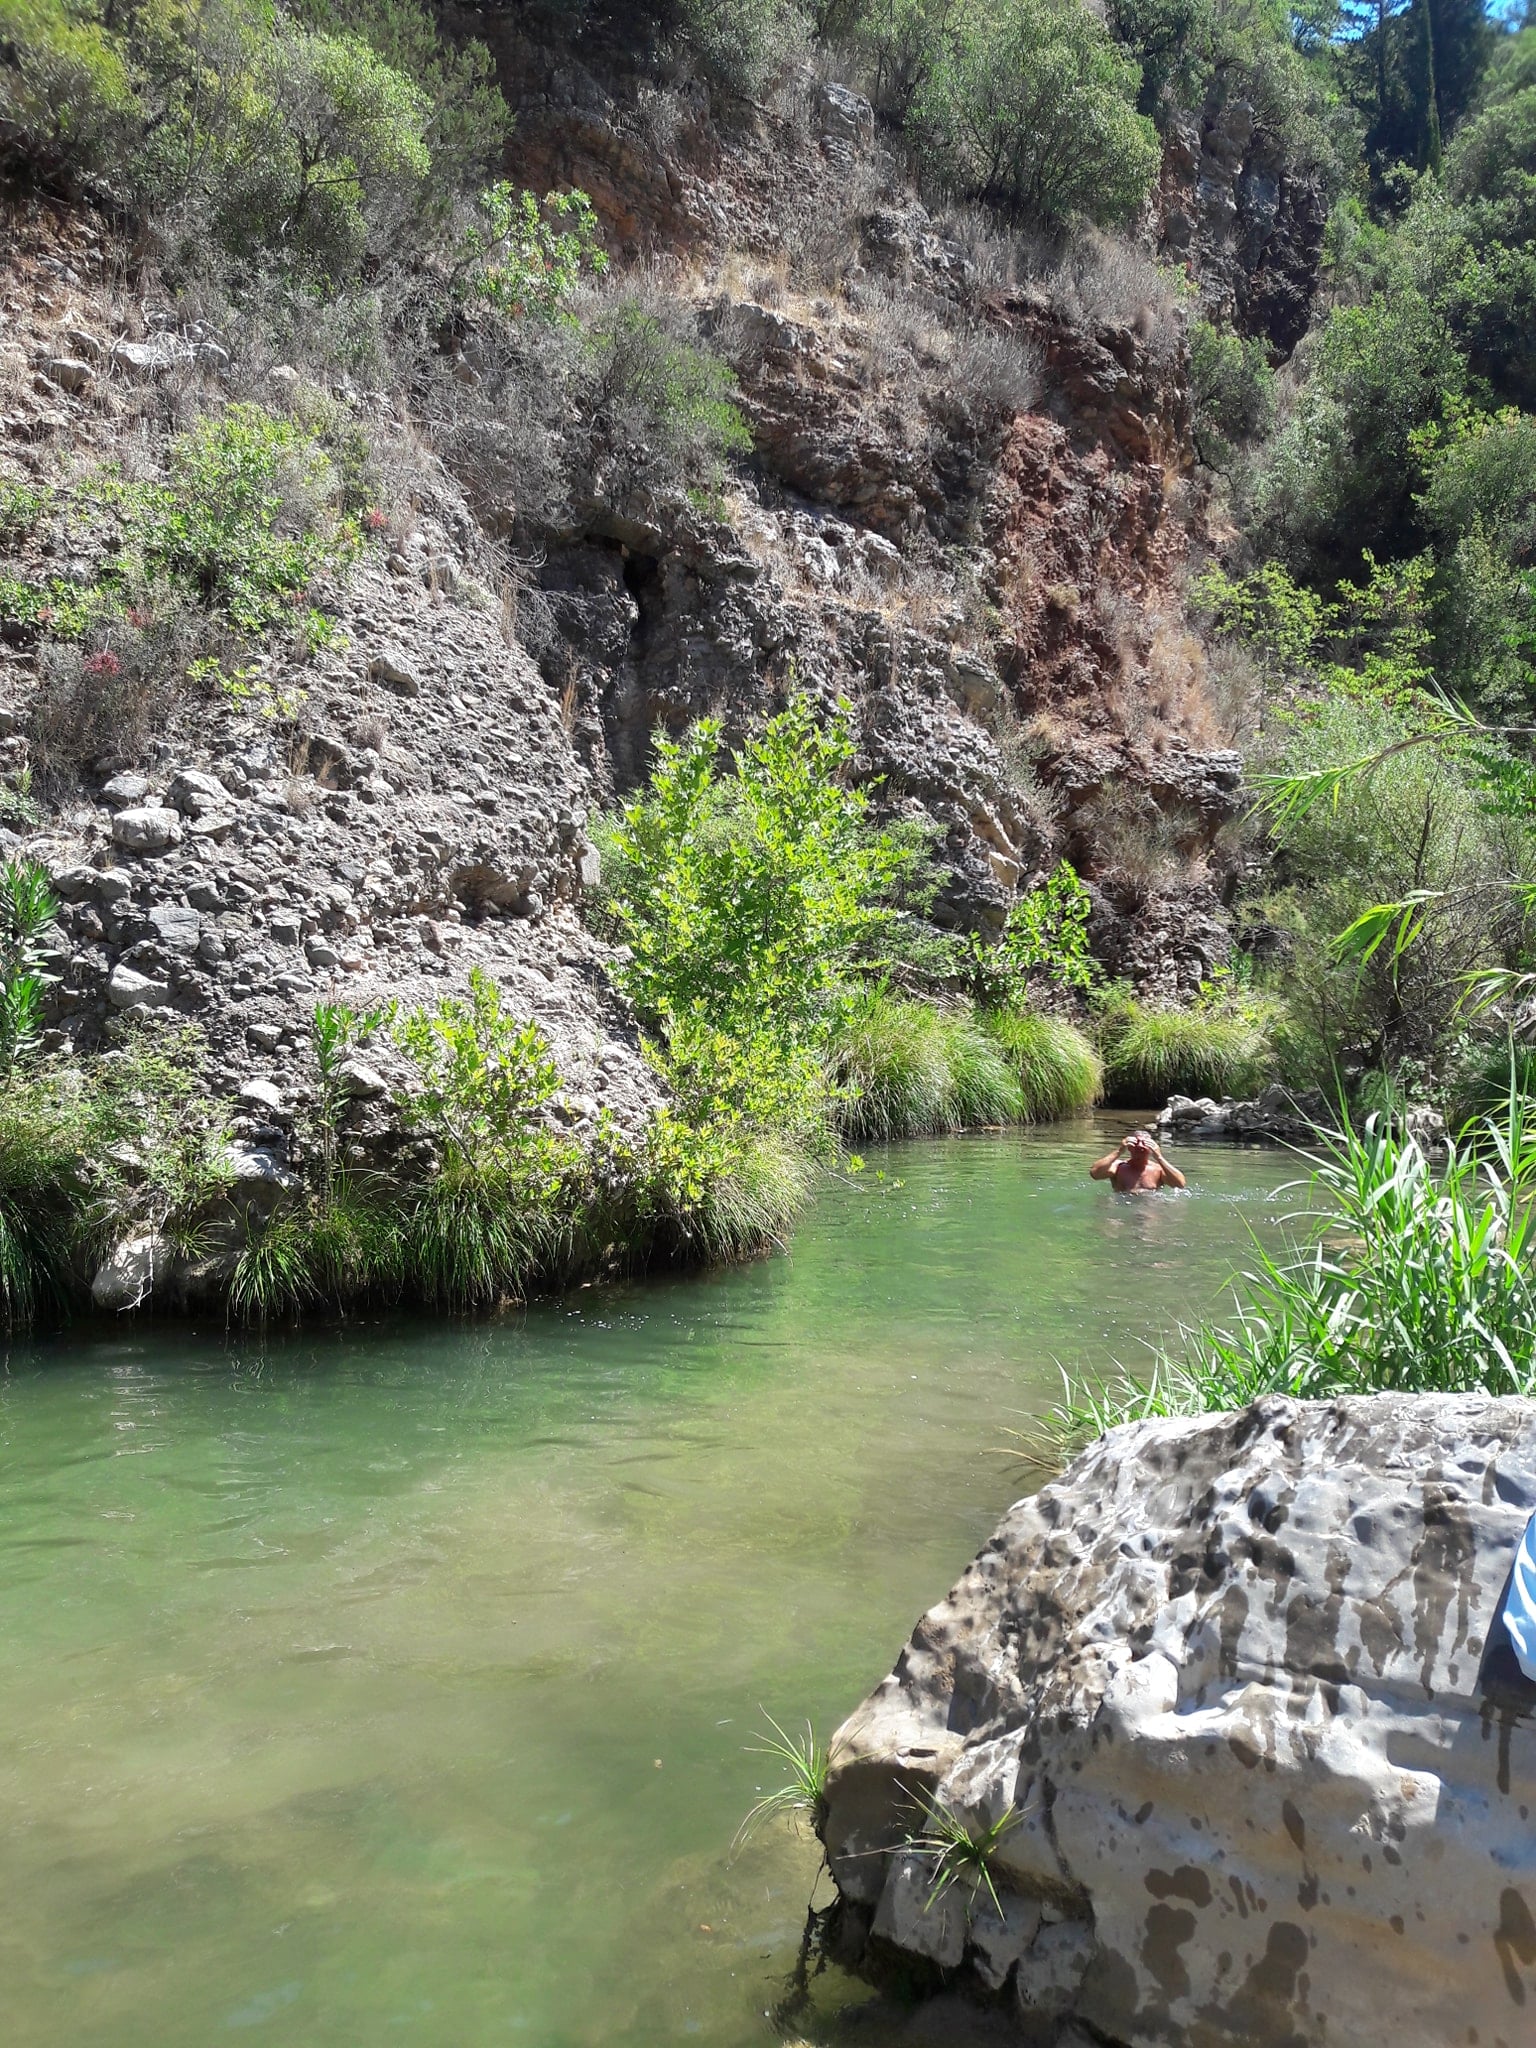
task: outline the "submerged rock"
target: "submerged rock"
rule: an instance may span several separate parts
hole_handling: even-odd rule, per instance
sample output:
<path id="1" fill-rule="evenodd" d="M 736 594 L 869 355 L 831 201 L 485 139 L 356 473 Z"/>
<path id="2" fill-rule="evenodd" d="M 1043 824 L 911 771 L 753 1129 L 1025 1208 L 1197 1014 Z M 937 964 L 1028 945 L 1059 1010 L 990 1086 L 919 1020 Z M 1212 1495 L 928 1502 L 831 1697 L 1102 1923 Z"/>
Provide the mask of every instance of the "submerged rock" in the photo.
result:
<path id="1" fill-rule="evenodd" d="M 896 1957 L 1007 2000 L 1021 2040 L 1062 2039 L 1079 2023 L 1116 2043 L 1221 2048 L 1426 2048 L 1529 2040 L 1536 1985 L 1536 1689 L 1520 1675 L 1499 1614 L 1513 1560 L 1536 1499 L 1536 1403 L 1484 1397 L 1389 1396 L 1314 1404 L 1272 1398 L 1239 1415 L 1134 1424 L 1111 1433 L 1009 1515 L 945 1601 L 922 1619 L 895 1669 L 835 1736 L 824 1839 L 843 1903 L 844 1945 L 865 1937 L 868 1968 Z M 995 1842 L 986 1861 L 998 1902 L 911 1841 L 931 1800 Z"/>

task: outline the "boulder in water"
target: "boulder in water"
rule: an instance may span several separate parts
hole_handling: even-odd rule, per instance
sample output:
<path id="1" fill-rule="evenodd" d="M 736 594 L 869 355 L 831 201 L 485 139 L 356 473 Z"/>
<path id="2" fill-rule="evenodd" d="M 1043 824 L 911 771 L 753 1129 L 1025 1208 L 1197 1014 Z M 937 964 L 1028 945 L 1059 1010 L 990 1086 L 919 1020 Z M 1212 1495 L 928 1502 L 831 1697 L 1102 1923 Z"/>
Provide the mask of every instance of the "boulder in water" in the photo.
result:
<path id="1" fill-rule="evenodd" d="M 1008 1516 L 945 1601 L 922 1619 L 894 1671 L 835 1735 L 824 1838 L 842 1900 L 842 1949 L 863 1947 L 869 1968 L 895 1961 L 1006 2001 L 1022 2041 L 1075 2038 L 1079 2024 L 1113 2043 L 1222 2048 L 1426 2048 L 1530 2041 L 1536 1998 L 1536 1688 L 1520 1674 L 1499 1615 L 1515 1555 L 1536 1502 L 1536 1402 L 1484 1397 L 1383 1396 L 1314 1404 L 1271 1398 L 1238 1415 L 1138 1423 L 1113 1431 Z M 913 1841 L 936 1805 L 985 1842 L 987 1875 Z"/>

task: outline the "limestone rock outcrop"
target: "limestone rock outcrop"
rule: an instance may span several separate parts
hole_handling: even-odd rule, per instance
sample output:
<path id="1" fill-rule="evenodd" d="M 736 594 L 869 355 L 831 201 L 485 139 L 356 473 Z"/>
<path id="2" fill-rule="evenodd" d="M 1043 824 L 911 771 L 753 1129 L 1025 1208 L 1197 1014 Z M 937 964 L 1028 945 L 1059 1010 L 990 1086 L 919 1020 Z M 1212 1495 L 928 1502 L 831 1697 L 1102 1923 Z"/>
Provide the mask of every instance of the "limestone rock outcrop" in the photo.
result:
<path id="1" fill-rule="evenodd" d="M 842 1947 L 874 1970 L 895 1960 L 1006 2002 L 1023 2040 L 1100 2038 L 1137 2048 L 1512 2047 L 1531 2040 L 1536 1986 L 1536 1688 L 1520 1675 L 1499 1616 L 1513 1558 L 1536 1501 L 1536 1403 L 1488 1397 L 1382 1397 L 1312 1405 L 1271 1398 L 1241 1414 L 1130 1425 L 1105 1436 L 1035 1496 L 1016 1505 L 946 1600 L 920 1621 L 896 1668 L 836 1734 L 824 1837 L 842 1902 Z M 979 1836 L 996 1826 L 987 1885 L 943 1884 L 932 1850 L 911 1844 L 932 1801 Z"/>

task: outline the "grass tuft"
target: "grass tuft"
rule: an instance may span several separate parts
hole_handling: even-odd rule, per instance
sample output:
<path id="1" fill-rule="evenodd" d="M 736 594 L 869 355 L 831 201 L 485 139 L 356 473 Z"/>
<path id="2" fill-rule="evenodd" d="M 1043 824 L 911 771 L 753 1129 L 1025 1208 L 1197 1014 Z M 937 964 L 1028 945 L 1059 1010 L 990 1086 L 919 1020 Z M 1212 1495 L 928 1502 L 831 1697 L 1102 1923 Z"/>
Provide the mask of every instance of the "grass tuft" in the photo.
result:
<path id="1" fill-rule="evenodd" d="M 1025 1122 L 1050 1121 L 1083 1112 L 1096 1103 L 1103 1086 L 1103 1064 L 1086 1036 L 1067 1021 L 1024 1009 L 1001 1009 L 988 1012 L 983 1021 L 1016 1076 Z"/>
<path id="2" fill-rule="evenodd" d="M 811 1197 L 822 1171 L 817 1161 L 792 1139 L 761 1133 L 744 1139 L 735 1162 L 711 1181 L 687 1219 L 690 1250 L 712 1263 L 747 1259 L 784 1242 Z"/>
<path id="3" fill-rule="evenodd" d="M 789 1734 L 764 1710 L 770 1733 L 748 1748 L 754 1753 L 767 1756 L 788 1767 L 788 1781 L 759 1798 L 745 1816 L 732 1843 L 732 1853 L 742 1848 L 765 1822 L 785 1818 L 819 1831 L 825 1816 L 830 1753 L 817 1742 L 811 1724 L 807 1721 L 803 1737 Z"/>
<path id="4" fill-rule="evenodd" d="M 873 1142 L 1017 1122 L 1026 1108 L 1014 1067 L 994 1036 L 971 1010 L 947 1011 L 897 996 L 882 988 L 860 990 L 834 1035 L 830 1061 L 835 1084 L 846 1093 L 837 1110 L 840 1132 L 847 1140 Z"/>
<path id="5" fill-rule="evenodd" d="M 1246 1097 L 1259 1092 L 1273 1076 L 1273 1060 L 1268 1029 L 1257 1017 L 1212 1008 L 1160 1009 L 1129 1003 L 1105 1030 L 1103 1045 L 1107 1090 L 1112 1100 L 1134 1106 L 1161 1105 L 1174 1092 L 1196 1097 Z"/>
<path id="6" fill-rule="evenodd" d="M 934 1857 L 933 1870 L 925 1911 L 938 1903 L 953 1886 L 963 1882 L 968 1892 L 967 1911 L 973 1910 L 977 1893 L 984 1887 L 999 1918 L 1004 1916 L 993 1867 L 997 1849 L 1022 1819 L 1020 1812 L 1011 1806 L 995 1821 L 983 1826 L 967 1822 L 950 1810 L 935 1803 L 930 1807 L 922 1830 L 906 1845 Z"/>

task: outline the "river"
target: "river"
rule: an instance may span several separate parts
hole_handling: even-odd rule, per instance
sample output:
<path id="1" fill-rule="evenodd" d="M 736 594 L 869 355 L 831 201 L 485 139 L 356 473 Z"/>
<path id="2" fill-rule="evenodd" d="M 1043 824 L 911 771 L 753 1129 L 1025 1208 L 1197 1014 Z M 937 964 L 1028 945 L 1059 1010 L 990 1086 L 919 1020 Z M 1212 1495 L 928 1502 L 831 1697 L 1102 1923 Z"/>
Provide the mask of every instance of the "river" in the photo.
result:
<path id="1" fill-rule="evenodd" d="M 6 2048 L 203 2048 L 227 2038 L 323 2048 L 394 2042 L 432 2048 L 644 2048 L 696 2038 L 714 2048 L 761 2048 L 799 1937 L 819 1852 L 778 1827 L 730 1858 L 732 1830 L 775 1769 L 750 1751 L 762 1710 L 827 1731 L 889 1666 L 919 1612 L 941 1595 L 1027 1479 L 1009 1440 L 1059 1389 L 1058 1365 L 1144 1360 L 1144 1344 L 1218 1300 L 1254 1229 L 1273 1233 L 1286 1156 L 1212 1148 L 1185 1154 L 1192 1194 L 1126 1203 L 1082 1177 L 1107 1124 L 899 1146 L 825 1192 L 786 1255 L 711 1276 L 584 1291 L 566 1304 L 477 1324 L 395 1319 L 259 1342 L 147 1329 L 14 1348 L 0 1390 L 0 1960 Z M 822 2039 L 857 1988 L 827 1976 L 806 2029 Z"/>

